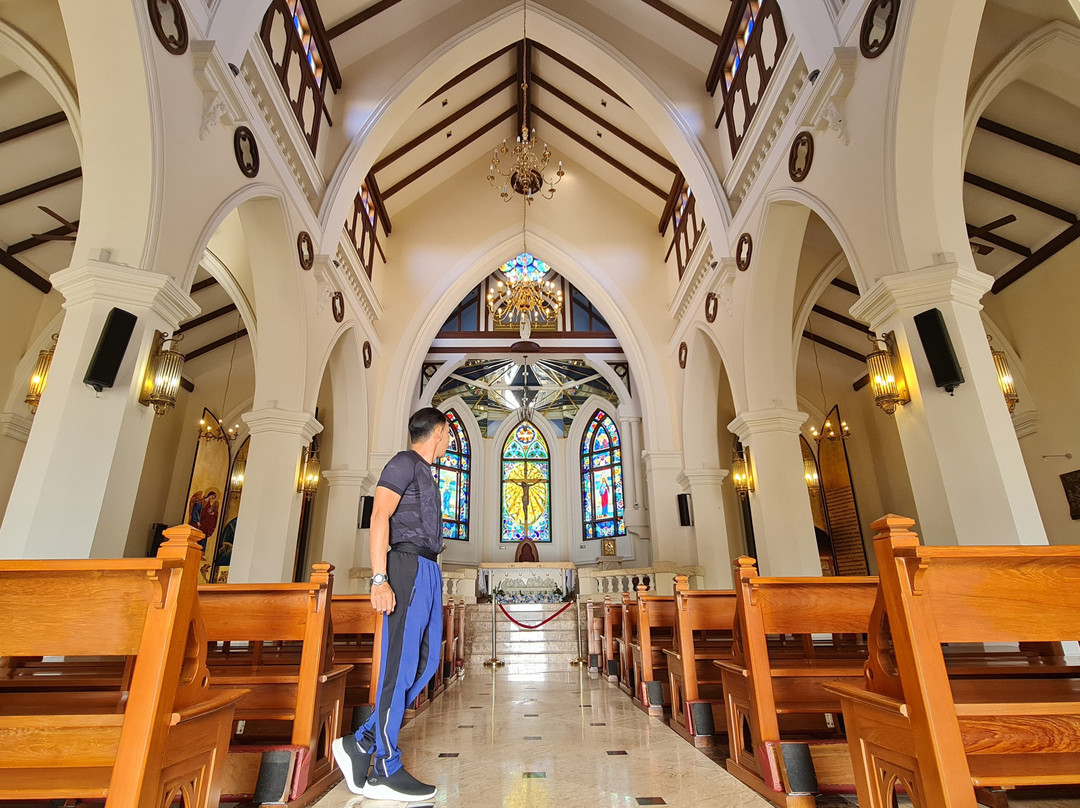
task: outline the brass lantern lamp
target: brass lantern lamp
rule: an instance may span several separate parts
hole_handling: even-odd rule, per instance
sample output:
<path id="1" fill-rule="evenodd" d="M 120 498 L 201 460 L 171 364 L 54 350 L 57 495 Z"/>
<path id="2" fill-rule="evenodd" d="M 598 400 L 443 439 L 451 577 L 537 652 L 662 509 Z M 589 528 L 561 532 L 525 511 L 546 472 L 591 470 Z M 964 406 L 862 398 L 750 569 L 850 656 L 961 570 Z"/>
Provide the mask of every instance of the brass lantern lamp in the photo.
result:
<path id="1" fill-rule="evenodd" d="M 139 400 L 145 406 L 153 406 L 156 415 L 161 416 L 175 406 L 186 357 L 175 349 L 176 344 L 183 338 L 183 334 L 175 334 L 171 337 L 160 331 L 155 333 L 151 354 Z"/>
<path id="2" fill-rule="evenodd" d="M 313 441 L 310 446 L 305 446 L 302 453 L 297 488 L 297 492 L 303 494 L 305 498 L 311 499 L 317 491 L 321 475 L 321 465 L 317 443 Z"/>
<path id="3" fill-rule="evenodd" d="M 1019 400 L 1014 380 L 1009 367 L 1007 357 L 1004 351 L 992 348 L 992 336 L 987 335 L 999 386 L 1003 393 L 1009 412 L 1013 413 Z"/>
<path id="4" fill-rule="evenodd" d="M 52 335 L 52 345 L 40 351 L 36 365 L 29 381 L 28 394 L 24 401 L 32 414 L 36 414 L 43 391 L 46 385 L 58 338 L 58 333 Z"/>
<path id="5" fill-rule="evenodd" d="M 893 415 L 897 407 L 910 402 L 910 397 L 902 368 L 896 360 L 896 346 L 893 332 L 888 332 L 878 337 L 871 333 L 868 337 L 876 349 L 865 356 L 868 370 L 869 382 L 875 397 L 875 404 L 889 415 Z"/>
<path id="6" fill-rule="evenodd" d="M 733 453 L 731 464 L 731 475 L 736 493 L 743 498 L 756 490 L 748 457 L 748 449 L 737 446 Z"/>

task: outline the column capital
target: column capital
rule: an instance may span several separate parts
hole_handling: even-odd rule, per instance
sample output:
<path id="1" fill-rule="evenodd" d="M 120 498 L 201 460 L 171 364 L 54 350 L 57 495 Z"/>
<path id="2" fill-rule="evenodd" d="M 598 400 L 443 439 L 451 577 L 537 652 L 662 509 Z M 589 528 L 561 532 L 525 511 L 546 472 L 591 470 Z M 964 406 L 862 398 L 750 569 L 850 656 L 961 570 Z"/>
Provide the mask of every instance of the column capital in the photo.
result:
<path id="1" fill-rule="evenodd" d="M 721 485 L 729 475 L 729 470 L 725 469 L 701 468 L 703 469 L 685 469 L 676 477 L 676 482 L 683 487 L 692 489 L 696 486 Z"/>
<path id="2" fill-rule="evenodd" d="M 895 313 L 915 309 L 920 310 L 946 301 L 978 310 L 982 308 L 980 301 L 993 284 L 993 277 L 974 269 L 951 262 L 920 269 L 884 276 L 849 309 L 852 316 L 870 324 L 872 329 L 877 330 Z"/>
<path id="3" fill-rule="evenodd" d="M 809 416 L 801 411 L 782 408 L 773 408 L 741 413 L 728 424 L 728 429 L 739 437 L 744 444 L 752 444 L 753 436 L 765 433 L 773 433 L 777 432 L 797 435 Z"/>
<path id="4" fill-rule="evenodd" d="M 258 410 L 254 410 L 241 416 L 249 428 L 251 435 L 270 432 L 293 434 L 302 437 L 305 442 L 309 441 L 317 434 L 321 432 L 323 427 L 310 413 L 287 410 L 276 408 L 263 408 Z"/>
<path id="5" fill-rule="evenodd" d="M 321 471 L 321 476 L 331 488 L 338 487 L 348 487 L 365 488 L 373 485 L 378 481 L 371 472 L 365 469 L 334 469 Z"/>
<path id="6" fill-rule="evenodd" d="M 642 455 L 646 468 L 647 472 L 663 470 L 676 471 L 681 471 L 683 462 L 682 453 L 677 451 L 643 451 Z"/>
<path id="7" fill-rule="evenodd" d="M 14 439 L 23 443 L 27 442 L 33 422 L 33 418 L 31 416 L 15 412 L 4 412 L 0 414 L 0 434 Z"/>
<path id="8" fill-rule="evenodd" d="M 197 315 L 202 310 L 170 275 L 90 259 L 85 265 L 69 267 L 51 276 L 52 285 L 65 297 L 63 305 L 66 309 L 92 302 L 100 301 L 127 308 L 148 309 L 159 315 L 172 330 L 181 322 Z"/>

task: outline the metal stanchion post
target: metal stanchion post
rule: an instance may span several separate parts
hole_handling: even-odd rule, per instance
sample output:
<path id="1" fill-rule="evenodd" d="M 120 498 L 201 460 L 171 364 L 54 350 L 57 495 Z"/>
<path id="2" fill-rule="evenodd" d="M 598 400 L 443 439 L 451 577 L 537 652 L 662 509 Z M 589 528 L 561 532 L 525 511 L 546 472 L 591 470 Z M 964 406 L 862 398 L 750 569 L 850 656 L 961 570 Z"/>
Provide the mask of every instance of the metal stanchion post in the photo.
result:
<path id="1" fill-rule="evenodd" d="M 580 592 L 575 596 L 576 606 L 576 628 L 578 652 L 578 657 L 570 662 L 570 666 L 583 667 L 587 666 L 588 662 L 582 654 L 580 610 Z"/>
<path id="2" fill-rule="evenodd" d="M 491 594 L 492 610 L 492 657 L 482 663 L 485 668 L 499 668 L 503 667 L 505 663 L 501 660 L 497 658 L 496 649 L 496 614 L 497 596 L 493 593 Z M 580 638 L 579 640 L 579 649 L 580 647 Z"/>

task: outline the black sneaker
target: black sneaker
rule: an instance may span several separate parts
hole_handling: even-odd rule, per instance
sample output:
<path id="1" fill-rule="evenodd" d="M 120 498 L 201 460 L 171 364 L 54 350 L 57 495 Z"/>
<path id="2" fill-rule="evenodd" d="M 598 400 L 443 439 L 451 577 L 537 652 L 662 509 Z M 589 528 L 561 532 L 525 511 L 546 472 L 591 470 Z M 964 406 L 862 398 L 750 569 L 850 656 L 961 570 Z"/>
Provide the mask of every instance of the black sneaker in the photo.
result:
<path id="1" fill-rule="evenodd" d="M 367 780 L 363 788 L 363 796 L 369 799 L 402 801 L 409 802 L 433 798 L 437 792 L 437 787 L 419 782 L 403 768 L 390 775 L 384 776 L 373 773 Z"/>
<path id="2" fill-rule="evenodd" d="M 347 786 L 353 794 L 363 794 L 366 778 L 372 755 L 371 751 L 365 752 L 360 748 L 354 735 L 347 735 L 332 742 L 332 755 L 343 773 Z"/>

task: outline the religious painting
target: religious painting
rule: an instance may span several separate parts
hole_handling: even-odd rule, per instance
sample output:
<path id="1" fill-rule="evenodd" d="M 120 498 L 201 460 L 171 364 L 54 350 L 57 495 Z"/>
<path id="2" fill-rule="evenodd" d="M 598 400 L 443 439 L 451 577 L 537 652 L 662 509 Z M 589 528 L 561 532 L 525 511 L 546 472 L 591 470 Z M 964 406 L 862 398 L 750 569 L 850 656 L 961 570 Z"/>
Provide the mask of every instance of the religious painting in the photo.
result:
<path id="1" fill-rule="evenodd" d="M 1075 470 L 1060 475 L 1063 485 L 1069 506 L 1071 519 L 1075 520 L 1080 519 L 1080 470 Z"/>
<path id="2" fill-rule="evenodd" d="M 550 456 L 546 442 L 533 424 L 525 420 L 519 424 L 507 438 L 502 453 L 502 499 L 501 542 L 518 542 L 526 537 L 535 542 L 551 542 L 550 481 Z"/>
<path id="3" fill-rule="evenodd" d="M 626 535 L 624 518 L 625 514 L 620 439 L 616 425 L 609 415 L 599 409 L 591 419 L 583 437 L 580 449 L 582 470 L 583 520 L 583 537 L 587 540 Z"/>
<path id="4" fill-rule="evenodd" d="M 469 490 L 471 455 L 469 439 L 464 427 L 455 411 L 451 410 L 446 413 L 449 429 L 449 442 L 446 454 L 432 467 L 440 497 L 443 539 L 467 541 L 469 537 Z"/>
<path id="5" fill-rule="evenodd" d="M 240 504 L 246 472 L 246 467 L 250 438 L 246 438 L 235 455 L 229 475 L 229 486 L 223 511 L 222 525 L 215 549 L 211 566 L 210 581 L 214 583 L 227 583 Z"/>
<path id="6" fill-rule="evenodd" d="M 213 565 L 217 543 L 225 492 L 227 488 L 230 465 L 229 442 L 217 436 L 221 431 L 220 426 L 209 432 L 215 437 L 208 439 L 200 434 L 196 451 L 185 509 L 184 523 L 194 527 L 203 533 L 205 537 L 200 543 L 203 549 L 203 559 L 200 569 L 200 581 L 204 583 L 211 582 Z M 218 420 L 209 410 L 203 409 L 203 421 L 207 424 L 218 424 Z"/>

